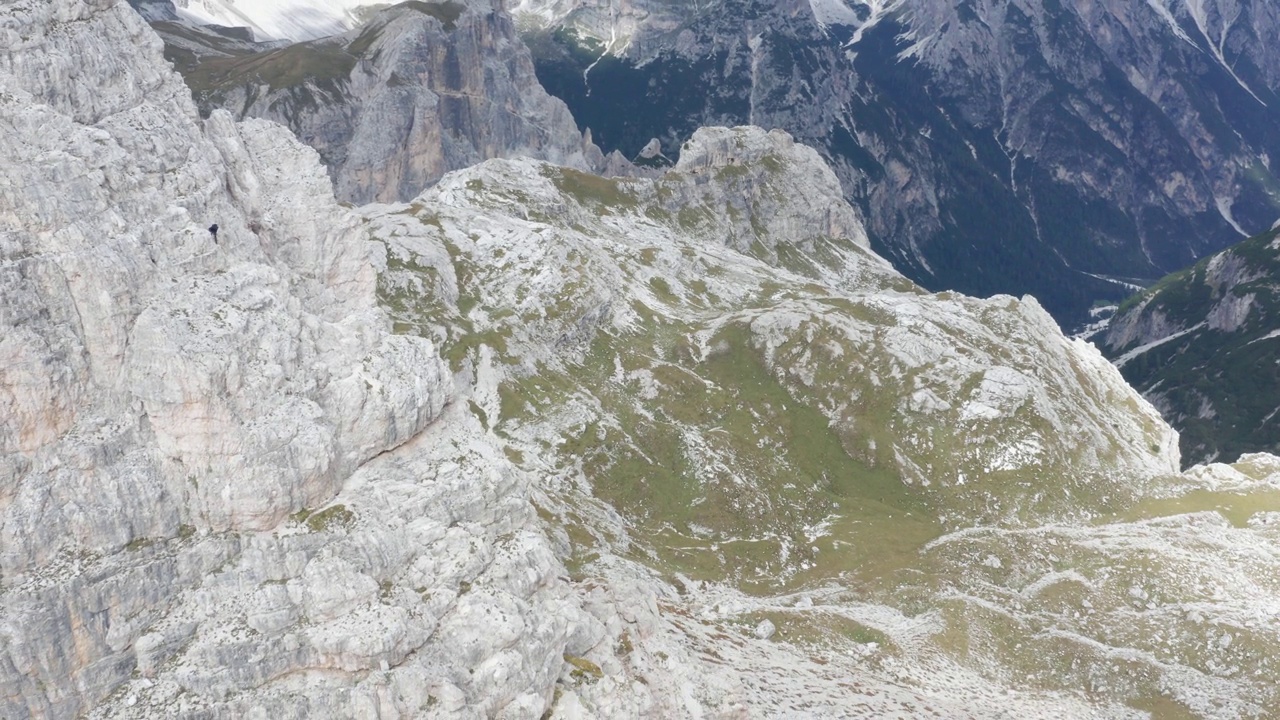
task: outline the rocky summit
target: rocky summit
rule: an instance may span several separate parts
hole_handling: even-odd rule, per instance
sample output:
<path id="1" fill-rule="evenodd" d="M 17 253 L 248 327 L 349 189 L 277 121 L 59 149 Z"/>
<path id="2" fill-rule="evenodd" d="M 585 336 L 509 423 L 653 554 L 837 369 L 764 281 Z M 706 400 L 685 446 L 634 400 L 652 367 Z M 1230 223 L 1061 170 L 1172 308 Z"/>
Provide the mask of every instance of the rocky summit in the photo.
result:
<path id="1" fill-rule="evenodd" d="M 1066 337 L 1035 298 L 928 293 L 875 253 L 862 217 L 822 154 L 779 130 L 703 127 L 682 143 L 673 165 L 655 177 L 609 178 L 534 157 L 495 158 L 448 173 L 407 202 L 343 206 L 317 153 L 279 124 L 213 109 L 204 117 L 144 17 L 117 0 L 0 0 L 0 718 L 332 718 L 929 717 L 1266 718 L 1278 704 L 1280 459 L 1263 453 L 1180 472 L 1177 435 L 1091 344 Z"/>

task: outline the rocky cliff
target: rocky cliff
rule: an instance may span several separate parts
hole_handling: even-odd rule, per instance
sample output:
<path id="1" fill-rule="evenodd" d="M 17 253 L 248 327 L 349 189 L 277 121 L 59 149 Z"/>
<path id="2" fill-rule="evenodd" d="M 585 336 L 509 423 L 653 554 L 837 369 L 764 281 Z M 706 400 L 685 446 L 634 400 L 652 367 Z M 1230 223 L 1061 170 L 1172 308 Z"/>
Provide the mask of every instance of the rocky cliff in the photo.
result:
<path id="1" fill-rule="evenodd" d="M 1276 504 L 1280 462 L 1266 455 L 1177 475 L 1176 436 L 1090 345 L 1065 338 L 1035 300 L 926 294 L 866 248 L 866 233 L 818 154 L 781 133 L 711 128 L 692 137 L 672 171 L 657 179 L 608 179 L 530 159 L 494 160 L 451 174 L 411 203 L 342 210 L 314 153 L 269 122 L 199 114 L 148 28 L 125 5 L 97 0 L 3 0 L 0 16 L 0 296 L 0 716 L 21 718 L 422 717 L 948 716 L 1143 717 L 1148 709 L 1213 717 L 1261 717 L 1276 704 Z"/>
<path id="2" fill-rule="evenodd" d="M 359 223 L 333 201 L 327 178 L 312 153 L 281 127 L 261 121 L 237 125 L 223 112 L 201 121 L 185 86 L 161 61 L 159 40 L 123 2 L 4 2 L 0 70 L 0 163 L 5 168 L 0 193 L 0 328 L 0 576 L 3 592 L 0 716 L 68 717 L 84 712 L 108 695 L 142 663 L 161 663 L 190 638 L 194 625 L 161 626 L 175 600 L 248 551 L 241 534 L 278 527 L 292 512 L 324 506 L 358 466 L 417 435 L 440 414 L 452 390 L 431 343 L 386 332 Z M 205 228 L 216 221 L 221 229 L 215 240 Z"/>
<path id="3" fill-rule="evenodd" d="M 1234 459 L 1244 452 L 1280 451 L 1280 431 L 1275 412 L 1280 405 L 1280 375 L 1276 364 L 1280 319 L 1275 278 L 1280 267 L 1280 230 L 1272 230 L 1198 262 L 1194 267 L 1169 276 L 1144 293 L 1126 302 L 1101 338 L 1104 351 L 1115 360 L 1127 379 L 1159 408 L 1168 421 L 1180 429 L 1184 458 L 1190 462 Z"/>
<path id="4" fill-rule="evenodd" d="M 578 131 L 564 103 L 547 95 L 537 82 L 530 57 L 507 13 L 483 0 L 465 4 L 448 0 L 441 2 L 407 2 L 369 15 L 366 23 L 344 34 L 295 44 L 255 46 L 186 24 L 158 23 L 156 28 L 166 40 L 167 55 L 184 75 L 204 113 L 223 106 L 240 118 L 259 117 L 280 122 L 318 151 L 333 180 L 339 200 L 357 204 L 411 199 L 446 173 L 494 157 L 525 155 L 585 170 L 604 167 L 603 154 Z"/>
<path id="5" fill-rule="evenodd" d="M 1157 278 L 1268 226 L 1280 207 L 1280 190 L 1270 160 L 1280 155 L 1280 124 L 1275 119 L 1280 61 L 1269 38 L 1280 34 L 1280 12 L 1270 2 L 1026 2 L 729 0 L 688 4 L 524 1 L 511 9 L 526 25 L 544 87 L 565 101 L 602 148 L 633 155 L 653 136 L 672 154 L 699 125 L 744 122 L 783 129 L 821 151 L 841 179 L 847 199 L 862 211 L 876 248 L 923 285 L 985 295 L 995 292 L 1034 293 L 1059 320 L 1074 325 L 1097 297 L 1122 297 L 1128 290 L 1106 278 Z"/>

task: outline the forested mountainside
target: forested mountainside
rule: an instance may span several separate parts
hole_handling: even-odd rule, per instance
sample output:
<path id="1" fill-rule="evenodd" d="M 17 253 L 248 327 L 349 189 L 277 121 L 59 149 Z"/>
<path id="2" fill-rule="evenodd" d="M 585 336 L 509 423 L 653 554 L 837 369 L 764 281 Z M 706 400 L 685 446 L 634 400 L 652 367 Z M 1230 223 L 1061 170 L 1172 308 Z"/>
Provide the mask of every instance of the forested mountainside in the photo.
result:
<path id="1" fill-rule="evenodd" d="M 651 137 L 660 137 L 669 156 L 699 125 L 748 123 L 781 128 L 820 151 L 841 179 L 846 198 L 863 212 L 875 248 L 913 279 L 932 289 L 951 288 L 978 295 L 1033 293 L 1064 324 L 1078 323 L 1095 298 L 1122 298 L 1129 290 L 1103 278 L 1153 280 L 1269 226 L 1280 211 L 1280 186 L 1270 163 L 1280 156 L 1280 55 L 1270 38 L 1280 36 L 1280 7 L 1262 0 L 1071 3 L 1054 0 L 922 0 L 906 2 L 731 0 L 685 4 L 523 1 L 513 7 L 535 56 L 539 78 L 550 93 L 563 99 L 600 147 L 633 156 Z"/>
<path id="2" fill-rule="evenodd" d="M 1243 453 L 1280 450 L 1280 283 L 1280 230 L 1274 229 L 1204 259 L 1191 268 L 1166 277 L 1148 291 L 1125 302 L 1100 340 L 1105 352 L 1114 359 L 1128 381 L 1152 401 L 1170 423 L 1179 428 L 1184 461 L 1190 463 L 1217 460 L 1233 461 Z"/>

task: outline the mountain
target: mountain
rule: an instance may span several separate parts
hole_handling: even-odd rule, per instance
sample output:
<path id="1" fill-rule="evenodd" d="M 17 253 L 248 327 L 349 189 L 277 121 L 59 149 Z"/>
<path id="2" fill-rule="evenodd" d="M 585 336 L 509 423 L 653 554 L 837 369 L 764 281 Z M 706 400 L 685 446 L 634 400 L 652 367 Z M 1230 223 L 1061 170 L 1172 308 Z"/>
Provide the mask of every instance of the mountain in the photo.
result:
<path id="1" fill-rule="evenodd" d="M 1114 359 L 1128 380 L 1159 408 L 1166 419 L 1180 429 L 1183 457 L 1191 462 L 1238 458 L 1242 453 L 1280 450 L 1280 421 L 1276 418 L 1280 400 L 1280 373 L 1275 338 L 1280 337 L 1280 251 L 1280 226 L 1202 260 L 1193 267 L 1166 277 L 1151 289 L 1125 302 L 1101 339 L 1104 352 Z"/>
<path id="2" fill-rule="evenodd" d="M 586 170 L 604 169 L 605 157 L 578 131 L 564 103 L 547 95 L 538 84 L 529 55 L 508 15 L 483 0 L 467 4 L 446 0 L 442 2 L 409 2 L 361 16 L 368 20 L 355 30 L 318 40 L 261 44 L 227 36 L 227 29 L 202 27 L 180 22 L 154 23 L 166 44 L 166 55 L 186 78 L 204 115 L 219 107 L 231 110 L 237 118 L 258 117 L 282 123 L 318 152 L 333 179 L 338 199 L 355 204 L 409 200 L 446 173 L 496 156 L 527 155 Z"/>
<path id="3" fill-rule="evenodd" d="M 528 158 L 494 159 L 449 174 L 409 203 L 343 208 L 316 154 L 276 123 L 199 110 L 152 30 L 124 3 L 10 0 L 0 55 L 0 599 L 0 716 L 7 718 L 683 717 L 788 716 L 1264 717 L 1277 704 L 1280 622 L 1276 615 L 1280 459 L 1266 454 L 1178 473 L 1177 436 L 1090 344 L 1065 337 L 1035 299 L 926 293 L 869 249 L 866 230 L 822 157 L 783 132 L 710 127 L 690 136 L 674 166 L 658 178 L 606 178 Z"/>
<path id="4" fill-rule="evenodd" d="M 678 5 L 638 2 L 623 5 L 525 0 L 511 8 L 526 30 L 543 86 L 566 103 L 605 151 L 619 150 L 631 158 L 653 136 L 673 158 L 683 141 L 700 125 L 748 123 L 783 129 L 821 152 L 840 178 L 847 199 L 862 211 L 875 248 L 925 287 L 982 295 L 1032 293 L 1067 326 L 1081 321 L 1095 298 L 1122 298 L 1129 290 L 1111 279 L 1155 279 L 1267 227 L 1280 209 L 1280 186 L 1270 162 L 1280 156 L 1280 124 L 1272 110 L 1280 103 L 1280 55 L 1268 39 L 1280 35 L 1280 8 L 1262 0 L 1060 3 L 1055 0 L 925 0 L 902 2 L 735 0 Z"/>
<path id="5" fill-rule="evenodd" d="M 258 40 L 279 40 L 302 41 L 318 39 L 350 30 L 362 24 L 374 10 L 394 3 L 383 3 L 372 0 L 257 0 L 237 3 L 233 0 L 139 0 L 174 5 L 182 18 L 190 24 L 249 28 Z"/>

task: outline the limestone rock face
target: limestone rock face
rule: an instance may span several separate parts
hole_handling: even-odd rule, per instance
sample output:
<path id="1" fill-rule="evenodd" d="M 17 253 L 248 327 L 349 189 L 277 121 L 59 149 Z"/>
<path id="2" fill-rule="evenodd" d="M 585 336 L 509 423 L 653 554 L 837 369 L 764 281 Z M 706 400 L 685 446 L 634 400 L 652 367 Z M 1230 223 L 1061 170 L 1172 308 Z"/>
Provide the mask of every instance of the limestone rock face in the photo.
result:
<path id="1" fill-rule="evenodd" d="M 211 37 L 203 50 L 190 48 L 192 29 L 158 25 L 170 46 L 185 54 L 177 61 L 205 112 L 221 106 L 241 117 L 262 117 L 285 125 L 320 154 L 333 179 L 339 199 L 358 204 L 410 200 L 446 173 L 490 158 L 524 155 L 584 170 L 602 169 L 605 157 L 579 131 L 564 103 L 547 95 L 537 81 L 529 52 L 517 35 L 513 21 L 500 6 L 477 0 L 464 4 L 451 1 L 407 3 L 373 14 L 365 25 L 341 35 L 279 48 L 274 46 L 251 50 Z"/>
<path id="2" fill-rule="evenodd" d="M 257 120 L 238 125 L 224 112 L 201 120 L 181 79 L 164 66 L 158 39 L 124 2 L 14 1 L 2 4 L 0 70 L 0 324 L 0 559 L 5 657 L 0 664 L 0 716 L 66 717 L 84 711 L 129 675 L 142 634 L 175 597 L 237 551 L 236 532 L 275 527 L 290 513 L 325 504 L 361 463 L 414 437 L 440 414 L 452 391 L 438 354 L 427 340 L 391 336 L 374 301 L 374 276 L 359 223 L 334 202 L 327 177 L 312 152 L 277 125 Z M 216 243 L 205 227 L 216 222 L 221 227 Z M 172 646 L 151 642 L 152 654 Z"/>
<path id="3" fill-rule="evenodd" d="M 815 209 L 832 186 L 812 155 L 781 133 L 736 128 L 703 130 L 681 151 L 685 164 L 656 179 L 604 179 L 527 160 L 495 160 L 447 176 L 411 204 L 364 208 L 371 235 L 383 246 L 378 293 L 399 328 L 448 345 L 475 420 L 491 430 L 514 465 L 538 478 L 532 496 L 603 639 L 583 653 L 569 650 L 551 717 L 843 715 L 854 701 L 869 714 L 1141 718 L 1131 707 L 1156 696 L 1220 718 L 1259 713 L 1277 698 L 1263 667 L 1276 660 L 1280 623 L 1240 623 L 1270 603 L 1276 541 L 1270 512 L 1230 521 L 1210 509 L 1236 491 L 1250 508 L 1279 477 L 1270 458 L 1177 476 L 1177 437 L 1090 344 L 1066 338 L 1036 301 L 1003 296 L 984 300 L 922 292 L 841 229 L 842 208 L 773 236 L 764 230 L 769 212 L 785 216 L 789 202 Z M 1028 674 L 1040 678 L 1048 692 L 1009 688 Z"/>
<path id="4" fill-rule="evenodd" d="M 686 145 L 679 165 L 656 180 L 597 178 L 530 162 L 488 163 L 447 177 L 414 205 L 424 229 L 400 226 L 386 210 L 370 209 L 390 250 L 382 294 L 397 322 L 443 340 L 453 333 L 429 329 L 447 320 L 447 313 L 426 314 L 408 300 L 410 287 L 438 287 L 442 302 L 516 311 L 465 314 L 457 322 L 481 323 L 474 332 L 500 337 L 510 364 L 523 368 L 551 356 L 617 355 L 624 369 L 650 351 L 641 303 L 687 334 L 689 363 L 676 363 L 684 373 L 711 373 L 720 354 L 755 356 L 798 403 L 808 403 L 825 417 L 846 451 L 931 496 L 945 497 L 947 522 L 1022 522 L 1034 517 L 1079 517 L 1125 501 L 1149 478 L 1177 472 L 1176 436 L 1091 345 L 1067 339 L 1034 299 L 926 296 L 867 248 L 865 235 L 818 155 L 781 132 L 745 127 L 700 129 Z M 631 427 L 640 418 L 675 414 L 661 398 L 691 393 L 657 383 L 630 421 L 598 419 L 605 426 Z M 573 229 L 541 242 L 519 245 L 523 223 Z M 723 448 L 696 462 L 735 468 L 748 461 Z M 689 439 L 715 425 L 687 430 L 681 442 L 719 448 L 715 438 Z M 649 247 L 652 260 L 638 269 L 629 258 Z M 791 280 L 774 279 L 755 262 L 790 274 Z M 826 291 L 844 299 L 827 312 Z M 511 228 L 483 232 L 498 217 Z M 458 277 L 471 277 L 472 289 L 460 287 Z M 669 371 L 659 367 L 648 369 L 656 379 Z M 771 283 L 790 289 L 771 296 Z"/>
<path id="5" fill-rule="evenodd" d="M 177 76 L 164 70 L 159 42 L 124 4 L 94 0 L 0 0 L 0 568 L 0 716 L 20 718 L 445 718 L 837 716 L 856 706 L 875 716 L 1141 717 L 1132 707 L 1173 702 L 1205 717 L 1259 717 L 1280 701 L 1270 668 L 1278 662 L 1276 513 L 1262 510 L 1280 478 L 1280 461 L 1266 455 L 1177 475 L 1176 435 L 1089 345 L 1067 339 L 1034 300 L 927 294 L 876 256 L 819 157 L 782 134 L 744 127 L 694 134 L 678 167 L 656 178 L 605 178 L 527 158 L 496 159 L 450 174 L 411 203 L 342 210 L 314 153 L 277 125 L 215 112 L 202 121 Z"/>
<path id="6" fill-rule="evenodd" d="M 148 22 L 175 21 L 179 20 L 176 7 L 172 0 L 129 0 L 129 4 L 143 16 Z"/>
<path id="7" fill-rule="evenodd" d="M 781 238 L 796 243 L 820 237 L 844 239 L 866 249 L 869 245 L 864 226 L 853 210 L 843 199 L 838 178 L 812 148 L 797 143 L 784 131 L 765 132 L 756 127 L 724 128 L 700 128 L 682 149 L 681 156 L 672 173 L 667 174 L 661 186 L 668 191 L 658 197 L 658 203 L 676 212 L 699 202 L 733 209 L 725 212 L 734 221 L 723 228 L 726 243 L 744 252 L 752 252 L 751 243 L 756 240 L 772 252 Z"/>

